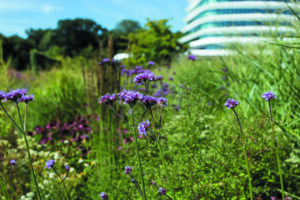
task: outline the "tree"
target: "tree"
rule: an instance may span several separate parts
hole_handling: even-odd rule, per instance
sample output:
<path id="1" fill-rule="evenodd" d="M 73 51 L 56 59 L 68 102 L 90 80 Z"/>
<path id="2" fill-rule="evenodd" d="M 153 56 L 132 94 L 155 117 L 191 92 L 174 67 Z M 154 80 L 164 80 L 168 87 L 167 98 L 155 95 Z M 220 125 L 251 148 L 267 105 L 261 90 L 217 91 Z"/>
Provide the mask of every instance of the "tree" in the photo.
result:
<path id="1" fill-rule="evenodd" d="M 130 52 L 133 56 L 133 60 L 139 63 L 144 63 L 151 60 L 159 63 L 160 62 L 165 61 L 170 62 L 173 56 L 180 52 L 184 52 L 187 48 L 186 45 L 181 44 L 177 41 L 184 35 L 179 32 L 173 33 L 171 30 L 171 26 L 167 24 L 169 20 L 165 19 L 160 20 L 156 20 L 150 21 L 148 18 L 148 21 L 145 26 L 145 27 L 136 32 L 129 35 L 130 45 Z"/>
<path id="2" fill-rule="evenodd" d="M 139 22 L 132 20 L 125 19 L 118 23 L 116 27 L 112 30 L 113 39 L 114 43 L 114 48 L 116 52 L 120 51 L 122 52 L 126 50 L 128 45 L 128 38 L 129 34 L 133 33 L 142 28 L 141 27 L 139 23 Z"/>

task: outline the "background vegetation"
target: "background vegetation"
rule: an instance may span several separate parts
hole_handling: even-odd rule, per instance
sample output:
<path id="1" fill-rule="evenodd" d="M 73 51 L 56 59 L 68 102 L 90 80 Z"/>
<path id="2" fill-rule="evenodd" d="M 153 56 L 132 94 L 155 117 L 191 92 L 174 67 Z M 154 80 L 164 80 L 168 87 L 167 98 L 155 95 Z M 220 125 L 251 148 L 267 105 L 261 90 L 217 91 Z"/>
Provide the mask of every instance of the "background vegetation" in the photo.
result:
<path id="1" fill-rule="evenodd" d="M 277 94 L 277 99 L 272 101 L 275 130 L 278 136 L 280 157 L 284 174 L 284 186 L 289 196 L 299 200 L 300 192 L 300 160 L 299 111 L 300 81 L 299 66 L 300 55 L 298 48 L 286 48 L 266 43 L 254 46 L 235 47 L 237 53 L 230 56 L 199 59 L 193 62 L 182 56 L 173 59 L 169 67 L 157 65 L 148 68 L 156 74 L 164 76 L 162 83 L 157 82 L 157 87 L 150 90 L 153 95 L 158 89 L 164 91 L 169 104 L 163 112 L 162 143 L 164 153 L 173 182 L 177 199 L 248 199 L 248 182 L 239 138 L 238 125 L 232 112 L 223 106 L 227 98 L 234 98 L 242 102 L 237 108 L 246 137 L 246 147 L 249 160 L 255 199 L 271 199 L 271 196 L 280 198 L 280 183 L 276 165 L 275 153 L 267 104 L 261 96 L 264 92 L 271 90 Z M 64 196 L 62 187 L 57 177 L 49 170 L 44 167 L 47 160 L 55 159 L 57 171 L 66 177 L 67 187 L 72 199 L 99 199 L 100 192 L 107 192 L 110 199 L 140 199 L 139 195 L 129 177 L 123 173 L 126 165 L 133 166 L 133 173 L 138 174 L 135 156 L 135 147 L 132 141 L 133 134 L 129 126 L 96 101 L 102 94 L 97 85 L 97 76 L 103 76 L 103 70 L 111 70 L 112 62 L 98 67 L 98 59 L 78 57 L 79 49 L 72 51 L 67 50 L 68 54 L 62 56 L 60 69 L 55 67 L 37 74 L 27 70 L 21 73 L 8 68 L 12 63 L 13 58 L 1 60 L 0 74 L 1 90 L 6 91 L 16 88 L 27 88 L 35 97 L 35 101 L 29 104 L 27 126 L 31 151 L 42 195 L 46 199 L 62 199 Z M 0 194 L 2 199 L 37 199 L 23 141 L 1 109 L 0 114 L 0 164 L 1 177 Z M 160 160 L 158 150 L 148 137 L 142 137 L 139 141 L 148 199 L 164 199 L 151 184 L 153 180 L 160 186 L 167 189 L 170 196 L 170 188 Z M 121 76 L 121 87 L 129 89 L 138 89 L 130 80 L 136 76 L 134 71 L 130 76 L 125 73 Z M 165 20 L 148 23 L 144 31 L 152 31 L 157 26 L 166 31 Z M 129 118 L 128 106 L 119 104 L 115 107 L 125 119 Z M 74 129 L 75 124 L 86 128 L 76 132 L 76 138 L 63 131 Z M 139 42 L 135 46 L 134 39 L 145 36 L 140 28 L 132 39 L 132 48 L 138 48 Z M 6 108 L 16 116 L 16 111 L 12 104 L 5 103 Z M 153 55 L 149 49 L 149 57 L 135 57 L 145 63 Z M 97 30 L 102 29 L 91 22 L 90 34 Z M 142 115 L 142 107 L 138 106 L 133 112 L 137 116 Z M 43 137 L 49 136 L 51 131 L 53 140 L 43 143 Z M 97 48 L 97 41 L 94 47 L 88 50 L 89 54 L 93 54 Z M 164 61 L 170 59 L 162 53 L 158 57 Z M 135 70 L 129 61 L 125 69 Z M 71 170 L 67 173 L 63 168 L 67 165 L 71 165 Z M 13 159 L 17 161 L 13 168 L 8 162 Z M 61 22 L 58 29 L 62 30 L 67 25 Z M 47 34 L 63 34 L 64 31 L 55 33 L 51 31 Z M 51 50 L 50 45 L 43 50 Z M 160 115 L 155 109 L 155 116 Z M 28 40 L 22 40 L 26 45 Z M 149 113 L 144 118 L 150 118 Z M 175 44 L 171 38 L 170 43 Z M 174 53 L 172 49 L 167 51 Z M 89 137 L 79 137 L 85 135 Z"/>

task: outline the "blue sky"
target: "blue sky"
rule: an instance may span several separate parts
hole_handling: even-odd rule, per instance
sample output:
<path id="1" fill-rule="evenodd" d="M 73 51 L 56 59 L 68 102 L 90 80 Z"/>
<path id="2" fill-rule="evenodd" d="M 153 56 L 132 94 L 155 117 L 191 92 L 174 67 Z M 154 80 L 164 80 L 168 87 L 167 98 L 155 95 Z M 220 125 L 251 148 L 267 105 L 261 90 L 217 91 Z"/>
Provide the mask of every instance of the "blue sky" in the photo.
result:
<path id="1" fill-rule="evenodd" d="M 31 28 L 37 29 L 38 28 L 56 28 L 58 20 L 63 19 L 86 18 L 94 20 L 97 23 L 110 30 L 114 28 L 122 19 L 130 19 L 139 21 L 142 26 L 146 22 L 146 18 L 155 19 L 169 18 L 174 31 L 180 30 L 185 24 L 183 20 L 186 15 L 185 9 L 189 3 L 185 0 L 0 0 L 0 32 L 6 36 L 10 36 L 16 34 L 22 37 L 26 37 L 25 30 Z"/>

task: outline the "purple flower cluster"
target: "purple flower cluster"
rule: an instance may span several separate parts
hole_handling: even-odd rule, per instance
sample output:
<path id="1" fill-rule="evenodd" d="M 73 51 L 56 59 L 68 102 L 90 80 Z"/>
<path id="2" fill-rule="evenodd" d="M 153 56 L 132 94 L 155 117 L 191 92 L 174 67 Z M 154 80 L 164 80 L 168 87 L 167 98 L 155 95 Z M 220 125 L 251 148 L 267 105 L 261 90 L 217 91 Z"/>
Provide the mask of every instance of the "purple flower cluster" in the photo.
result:
<path id="1" fill-rule="evenodd" d="M 150 123 L 148 119 L 147 121 L 141 122 L 138 127 L 139 133 L 139 134 L 147 136 L 146 135 L 148 134 L 146 134 Z"/>
<path id="2" fill-rule="evenodd" d="M 151 81 L 155 81 L 155 74 L 153 73 L 140 73 L 142 74 L 138 74 L 135 78 L 135 81 L 137 85 L 146 85 Z"/>
<path id="3" fill-rule="evenodd" d="M 110 95 L 108 92 L 108 94 L 104 94 L 106 95 L 100 97 L 98 103 L 103 104 L 103 103 L 110 106 L 110 105 L 114 104 L 113 103 L 116 99 L 116 95 L 114 94 Z"/>
<path id="4" fill-rule="evenodd" d="M 68 165 L 69 166 L 65 166 L 66 171 L 70 171 L 70 166 Z"/>
<path id="5" fill-rule="evenodd" d="M 101 199 L 104 200 L 108 200 L 108 195 L 104 192 L 103 191 L 100 195 Z"/>
<path id="6" fill-rule="evenodd" d="M 162 195 L 166 195 L 167 190 L 160 187 L 158 191 L 159 194 Z"/>
<path id="7" fill-rule="evenodd" d="M 54 160 L 50 160 L 46 162 L 46 164 L 45 168 L 52 169 L 52 168 L 54 165 L 55 161 Z"/>
<path id="8" fill-rule="evenodd" d="M 164 107 L 168 105 L 167 100 L 165 98 L 161 97 L 159 98 L 157 98 L 157 104 Z"/>
<path id="9" fill-rule="evenodd" d="M 15 160 L 11 160 L 10 163 L 13 167 L 15 164 Z"/>
<path id="10" fill-rule="evenodd" d="M 231 99 L 230 98 L 225 102 L 224 106 L 226 106 L 229 110 L 231 108 L 235 108 L 239 103 L 237 100 Z"/>
<path id="11" fill-rule="evenodd" d="M 142 73 L 151 73 L 151 71 L 146 69 L 143 69 L 143 66 L 137 66 L 133 69 L 132 70 L 130 69 L 125 69 L 125 66 L 122 66 L 121 71 L 121 75 L 125 74 L 128 77 L 132 75 L 136 75 Z"/>
<path id="12" fill-rule="evenodd" d="M 102 61 L 102 63 L 113 62 L 114 62 L 116 61 L 112 59 L 111 61 L 109 58 L 104 58 Z"/>
<path id="13" fill-rule="evenodd" d="M 79 142 L 90 138 L 87 134 L 92 133 L 92 129 L 89 125 L 89 121 L 87 120 L 92 116 L 85 117 L 79 116 L 73 121 L 71 121 L 67 123 L 62 123 L 58 121 L 52 120 L 45 126 L 37 126 L 36 125 L 35 130 L 32 134 L 32 135 L 41 135 L 41 137 L 39 136 L 40 140 L 40 144 L 52 143 L 56 141 L 58 141 L 63 142 L 67 140 L 70 142 Z"/>
<path id="14" fill-rule="evenodd" d="M 157 91 L 152 95 L 155 96 L 164 96 L 169 94 L 173 91 L 170 89 L 169 88 L 169 84 L 167 83 L 162 83 L 161 81 L 161 89 Z"/>
<path id="15" fill-rule="evenodd" d="M 270 91 L 269 91 L 265 93 L 261 96 L 267 101 L 268 101 L 272 99 L 277 98 L 276 94 Z"/>
<path id="16" fill-rule="evenodd" d="M 9 100 L 15 103 L 24 102 L 27 104 L 31 101 L 33 101 L 34 100 L 33 95 L 27 96 L 27 90 L 25 89 L 15 89 L 17 90 L 12 90 L 8 93 L 6 93 L 2 91 L 0 91 L 0 101 L 2 100 L 7 101 Z"/>
<path id="17" fill-rule="evenodd" d="M 191 54 L 191 55 L 188 56 L 188 60 L 196 61 L 194 60 L 196 60 L 196 56 Z"/>
<path id="18" fill-rule="evenodd" d="M 129 166 L 127 166 L 126 165 L 124 174 L 130 174 L 131 173 L 133 168 Z"/>
<path id="19" fill-rule="evenodd" d="M 156 64 L 152 61 L 150 61 L 149 60 L 148 65 L 153 66 Z"/>
<path id="20" fill-rule="evenodd" d="M 145 106 L 146 108 L 150 108 L 156 104 L 157 104 L 157 98 L 155 97 L 151 97 L 153 96 L 146 95 L 145 97 L 144 95 L 142 99 L 140 99 Z"/>
<path id="21" fill-rule="evenodd" d="M 123 90 L 122 92 L 118 93 L 119 98 L 121 102 L 123 102 L 125 104 L 129 104 L 130 106 L 134 106 L 137 102 L 137 101 L 142 99 L 143 97 L 143 95 L 141 93 L 132 91 Z"/>

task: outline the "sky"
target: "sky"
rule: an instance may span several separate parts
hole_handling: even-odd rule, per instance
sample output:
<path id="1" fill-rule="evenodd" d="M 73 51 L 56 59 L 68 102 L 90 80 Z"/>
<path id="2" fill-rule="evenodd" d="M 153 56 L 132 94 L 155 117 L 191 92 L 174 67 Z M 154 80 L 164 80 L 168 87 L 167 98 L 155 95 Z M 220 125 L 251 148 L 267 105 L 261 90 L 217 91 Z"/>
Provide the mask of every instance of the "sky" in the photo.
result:
<path id="1" fill-rule="evenodd" d="M 0 0 L 0 33 L 6 36 L 10 36 L 16 34 L 23 38 L 27 37 L 25 30 L 30 28 L 37 29 L 56 28 L 58 20 L 63 19 L 71 19 L 80 18 L 91 19 L 102 26 L 111 30 L 123 19 L 130 19 L 139 21 L 142 26 L 146 23 L 146 18 L 152 19 L 170 19 L 169 25 L 173 26 L 172 31 L 178 31 L 186 25 L 183 20 L 186 15 L 185 9 L 188 5 L 187 0 Z"/>

